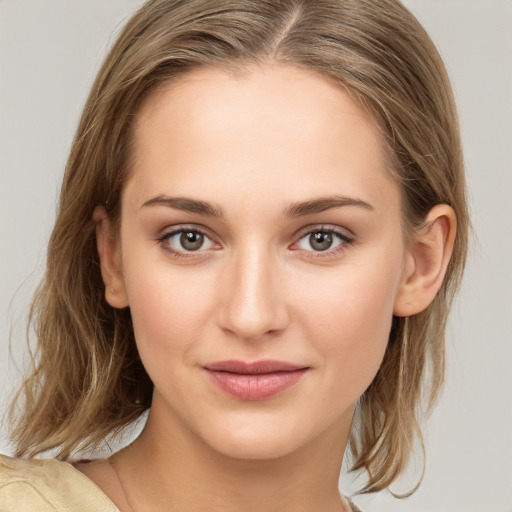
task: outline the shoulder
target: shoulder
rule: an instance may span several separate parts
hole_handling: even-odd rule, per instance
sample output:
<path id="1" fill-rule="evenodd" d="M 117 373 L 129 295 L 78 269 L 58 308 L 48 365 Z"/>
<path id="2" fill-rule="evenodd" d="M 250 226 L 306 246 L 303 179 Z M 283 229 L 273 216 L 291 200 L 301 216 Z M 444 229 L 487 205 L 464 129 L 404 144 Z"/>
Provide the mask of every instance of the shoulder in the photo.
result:
<path id="1" fill-rule="evenodd" d="M 94 483 L 78 471 L 69 463 L 52 459 L 18 459 L 0 455 L 0 511 L 5 512 L 18 512 L 22 510 L 26 512 L 69 512 L 79 510 L 86 510 L 92 512 L 119 512 L 115 506 L 101 491 Z"/>

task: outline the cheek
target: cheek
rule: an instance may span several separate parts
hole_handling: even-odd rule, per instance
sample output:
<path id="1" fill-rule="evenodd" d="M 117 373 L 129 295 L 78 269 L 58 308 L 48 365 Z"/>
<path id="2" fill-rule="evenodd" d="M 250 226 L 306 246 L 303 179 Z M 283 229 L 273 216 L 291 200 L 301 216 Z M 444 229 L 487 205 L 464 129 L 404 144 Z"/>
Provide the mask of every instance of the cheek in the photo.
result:
<path id="1" fill-rule="evenodd" d="M 348 267 L 337 276 L 325 281 L 324 286 L 317 280 L 304 290 L 303 304 L 307 304 L 298 315 L 304 319 L 304 327 L 308 332 L 308 338 L 314 341 L 322 358 L 322 364 L 326 370 L 325 374 L 335 388 L 356 400 L 365 390 L 373 379 L 380 366 L 386 349 L 392 322 L 394 300 L 399 280 L 399 272 L 391 264 L 384 272 L 366 265 Z"/>
<path id="2" fill-rule="evenodd" d="M 193 387 L 187 388 L 182 385 L 189 377 L 188 370 L 197 363 L 197 356 L 200 351 L 200 341 L 204 336 L 205 328 L 204 319 L 209 316 L 209 302 L 205 294 L 198 293 L 195 280 L 179 278 L 181 277 L 172 273 L 163 277 L 157 271 L 157 266 L 152 271 L 145 273 L 143 278 L 130 279 L 127 288 L 136 343 L 141 360 L 156 389 L 164 396 L 168 396 L 172 389 L 173 400 L 186 404 L 191 401 L 191 397 L 196 392 Z"/>
<path id="3" fill-rule="evenodd" d="M 215 287 L 208 284 L 208 275 L 193 269 L 175 268 L 167 262 L 165 255 L 154 256 L 155 251 L 147 253 L 131 253 L 129 260 L 123 262 L 125 281 L 136 341 L 142 359 L 145 365 L 167 365 L 172 357 L 187 358 L 204 328 L 205 323 L 211 314 L 212 300 L 210 296 Z"/>

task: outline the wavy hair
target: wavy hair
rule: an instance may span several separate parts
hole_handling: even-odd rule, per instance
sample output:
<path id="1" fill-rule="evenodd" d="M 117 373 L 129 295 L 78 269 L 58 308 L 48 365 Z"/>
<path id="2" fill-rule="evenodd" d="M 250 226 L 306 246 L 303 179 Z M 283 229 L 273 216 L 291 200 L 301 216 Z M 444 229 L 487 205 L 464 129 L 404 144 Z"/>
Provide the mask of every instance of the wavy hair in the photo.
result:
<path id="1" fill-rule="evenodd" d="M 48 247 L 46 273 L 33 301 L 29 321 L 37 339 L 33 370 L 26 380 L 12 409 L 12 438 L 19 456 L 31 456 L 55 448 L 60 458 L 67 458 L 78 449 L 93 448 L 128 425 L 150 407 L 152 384 L 137 354 L 129 309 L 117 310 L 106 304 L 95 242 L 94 207 L 103 203 L 114 223 L 119 222 L 121 190 L 130 170 L 132 123 L 143 101 L 159 88 L 199 67 L 242 69 L 251 64 L 282 63 L 314 71 L 338 83 L 369 112 L 381 129 L 386 145 L 390 171 L 402 187 L 404 230 L 406 234 L 418 228 L 433 205 L 445 203 L 455 210 L 458 226 L 453 255 L 442 288 L 428 309 L 409 318 L 395 318 L 382 365 L 358 404 L 350 442 L 354 470 L 367 470 L 368 480 L 361 492 L 374 492 L 388 487 L 406 467 L 415 439 L 422 439 L 418 419 L 421 404 L 433 405 L 442 386 L 444 371 L 444 335 L 448 312 L 462 275 L 466 254 L 469 223 L 458 121 L 451 88 L 444 65 L 432 41 L 413 15 L 397 0 L 149 0 L 132 17 L 121 32 L 104 61 L 84 107 L 65 170 L 56 222 Z"/>

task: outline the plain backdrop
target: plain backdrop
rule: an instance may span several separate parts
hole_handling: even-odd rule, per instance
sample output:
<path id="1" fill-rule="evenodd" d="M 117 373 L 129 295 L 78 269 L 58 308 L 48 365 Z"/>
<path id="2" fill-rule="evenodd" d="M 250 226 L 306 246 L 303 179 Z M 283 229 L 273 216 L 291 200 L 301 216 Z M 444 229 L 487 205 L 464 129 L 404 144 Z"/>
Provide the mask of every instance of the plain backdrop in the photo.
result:
<path id="1" fill-rule="evenodd" d="M 425 428 L 427 461 L 423 484 L 413 497 L 399 502 L 386 493 L 355 500 L 367 511 L 448 512 L 512 512 L 512 260 L 512 0 L 409 0 L 405 1 L 431 34 L 446 62 L 454 86 L 460 114 L 475 235 L 464 285 L 450 322 L 447 384 L 442 400 Z M 45 247 L 50 233 L 61 176 L 80 110 L 100 61 L 124 19 L 140 5 L 140 0 L 0 0 L 0 362 L 0 417 L 5 413 L 27 351 L 24 339 L 24 322 L 30 297 L 44 269 Z M 5 427 L 0 432 L 0 451 L 10 453 Z M 395 487 L 396 491 L 405 490 L 414 479 L 413 473 Z M 353 489 L 355 484 L 345 476 L 340 484 L 343 490 Z M 9 357 L 9 336 L 13 355 Z"/>

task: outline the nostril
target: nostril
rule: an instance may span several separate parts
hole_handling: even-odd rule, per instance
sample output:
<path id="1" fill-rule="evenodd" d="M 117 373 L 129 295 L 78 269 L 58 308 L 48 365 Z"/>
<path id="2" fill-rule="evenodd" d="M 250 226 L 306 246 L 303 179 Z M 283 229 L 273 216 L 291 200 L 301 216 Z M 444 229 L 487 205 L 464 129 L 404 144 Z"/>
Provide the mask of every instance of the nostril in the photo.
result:
<path id="1" fill-rule="evenodd" d="M 283 299 L 281 282 L 276 286 L 279 280 L 275 279 L 276 265 L 266 247 L 253 240 L 247 242 L 244 249 L 240 249 L 229 262 L 219 284 L 219 325 L 225 331 L 242 339 L 249 340 L 255 340 L 277 334 L 285 328 L 288 322 L 288 317 Z"/>

